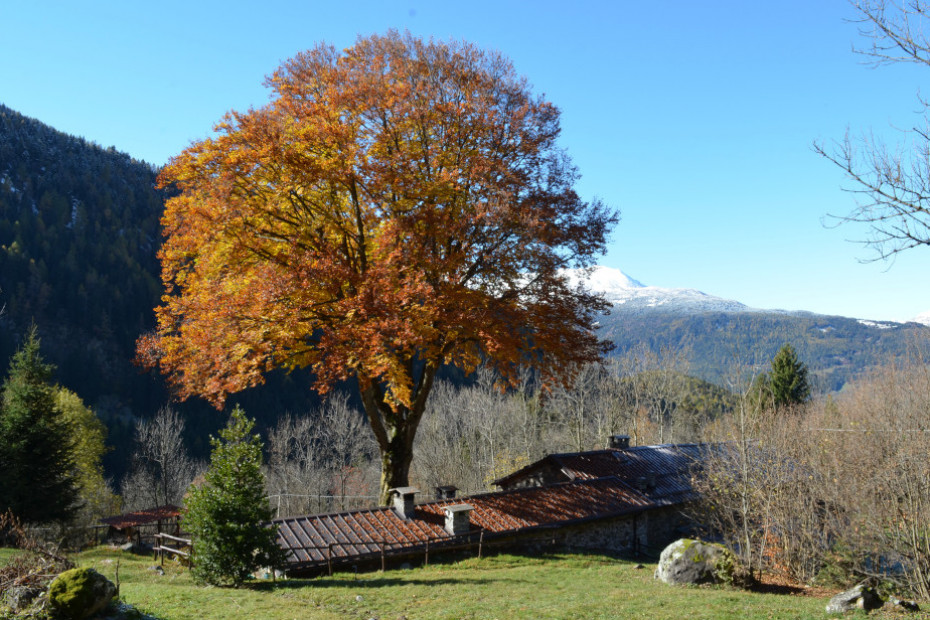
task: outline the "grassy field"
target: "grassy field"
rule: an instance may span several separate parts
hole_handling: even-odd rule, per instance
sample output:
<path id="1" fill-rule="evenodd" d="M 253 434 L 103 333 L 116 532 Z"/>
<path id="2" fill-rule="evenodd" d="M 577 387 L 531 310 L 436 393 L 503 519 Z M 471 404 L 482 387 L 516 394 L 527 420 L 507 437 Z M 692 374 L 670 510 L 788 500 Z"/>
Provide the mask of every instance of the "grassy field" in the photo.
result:
<path id="1" fill-rule="evenodd" d="M 654 564 L 635 569 L 635 564 L 598 555 L 562 554 L 538 557 L 503 555 L 412 569 L 354 575 L 350 573 L 312 579 L 259 583 L 236 590 L 195 586 L 185 568 L 167 562 L 165 576 L 148 569 L 155 564 L 148 558 L 100 548 L 76 555 L 78 565 L 92 566 L 115 582 L 118 564 L 121 598 L 141 610 L 164 620 L 253 619 L 313 619 L 378 618 L 382 620 L 529 618 L 536 619 L 609 618 L 690 619 L 759 619 L 826 618 L 824 598 L 752 593 L 723 588 L 680 588 L 667 586 L 653 580 Z"/>

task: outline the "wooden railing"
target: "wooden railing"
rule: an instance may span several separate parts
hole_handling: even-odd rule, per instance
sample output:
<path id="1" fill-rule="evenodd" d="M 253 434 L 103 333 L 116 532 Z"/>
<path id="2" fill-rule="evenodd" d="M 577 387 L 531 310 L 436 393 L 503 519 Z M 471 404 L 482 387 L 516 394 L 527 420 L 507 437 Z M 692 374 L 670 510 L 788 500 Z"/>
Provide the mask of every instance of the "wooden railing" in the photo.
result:
<path id="1" fill-rule="evenodd" d="M 193 556 L 194 550 L 192 540 L 161 533 L 155 534 L 156 544 L 153 550 L 157 557 L 159 557 L 161 565 L 164 566 L 164 560 L 166 554 L 182 558 L 189 566 L 193 566 Z M 170 546 L 174 544 L 177 546 Z"/>

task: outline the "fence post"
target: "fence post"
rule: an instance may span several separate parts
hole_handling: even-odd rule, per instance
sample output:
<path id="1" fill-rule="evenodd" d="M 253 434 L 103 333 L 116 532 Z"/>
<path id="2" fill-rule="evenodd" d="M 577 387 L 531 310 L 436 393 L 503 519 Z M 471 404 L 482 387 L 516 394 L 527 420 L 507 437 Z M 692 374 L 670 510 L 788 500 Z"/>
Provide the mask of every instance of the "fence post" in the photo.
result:
<path id="1" fill-rule="evenodd" d="M 328 575 L 332 577 L 332 543 L 330 543 L 327 548 L 327 553 Z"/>
<path id="2" fill-rule="evenodd" d="M 380 543 L 381 563 L 381 571 L 384 572 L 385 570 L 385 554 L 384 543 L 382 542 Z"/>
<path id="3" fill-rule="evenodd" d="M 480 533 L 479 537 L 479 541 L 478 558 L 481 559 L 482 557 L 483 540 L 484 530 L 481 530 Z"/>
<path id="4" fill-rule="evenodd" d="M 424 565 L 427 566 L 429 565 L 429 539 L 426 540 L 425 549 L 425 561 Z"/>

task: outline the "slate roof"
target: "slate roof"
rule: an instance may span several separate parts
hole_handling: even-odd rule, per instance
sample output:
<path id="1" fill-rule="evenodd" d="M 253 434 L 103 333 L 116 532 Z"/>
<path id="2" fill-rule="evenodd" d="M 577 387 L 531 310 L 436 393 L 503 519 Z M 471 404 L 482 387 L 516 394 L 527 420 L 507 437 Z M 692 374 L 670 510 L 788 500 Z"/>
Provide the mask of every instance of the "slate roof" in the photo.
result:
<path id="1" fill-rule="evenodd" d="M 707 444 L 688 443 L 647 446 L 637 446 L 625 449 L 610 449 L 582 452 L 551 454 L 493 482 L 498 486 L 509 488 L 543 470 L 557 471 L 565 481 L 579 481 L 614 476 L 641 490 L 653 501 L 661 505 L 667 505 L 689 500 L 694 496 L 690 481 L 693 468 L 699 464 L 703 453 L 710 448 Z"/>

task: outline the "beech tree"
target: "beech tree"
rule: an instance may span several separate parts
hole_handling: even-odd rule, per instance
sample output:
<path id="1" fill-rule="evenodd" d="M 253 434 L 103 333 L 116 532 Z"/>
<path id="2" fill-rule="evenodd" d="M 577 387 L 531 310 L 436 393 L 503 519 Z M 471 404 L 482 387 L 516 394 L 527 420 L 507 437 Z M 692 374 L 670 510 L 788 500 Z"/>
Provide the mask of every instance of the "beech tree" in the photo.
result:
<path id="1" fill-rule="evenodd" d="M 346 51 L 322 44 L 285 62 L 266 82 L 273 92 L 269 105 L 228 115 L 216 127 L 217 135 L 192 145 L 164 167 L 159 183 L 176 191 L 162 219 L 165 241 L 160 253 L 165 295 L 157 313 L 158 330 L 139 341 L 139 359 L 165 373 L 182 398 L 199 394 L 221 407 L 228 394 L 261 383 L 266 372 L 276 368 L 310 368 L 321 392 L 340 380 L 355 379 L 382 458 L 381 496 L 387 502 L 389 488 L 407 485 L 413 442 L 437 370 L 446 363 L 470 373 L 484 360 L 506 380 L 515 383 L 522 365 L 532 364 L 548 379 L 561 377 L 567 365 L 595 361 L 608 347 L 593 333 L 593 319 L 608 306 L 601 298 L 567 282 L 563 269 L 588 267 L 603 250 L 617 214 L 598 201 L 583 201 L 575 191 L 578 172 L 558 144 L 559 109 L 531 90 L 505 57 L 466 43 L 427 41 L 393 31 L 360 39 Z"/>

